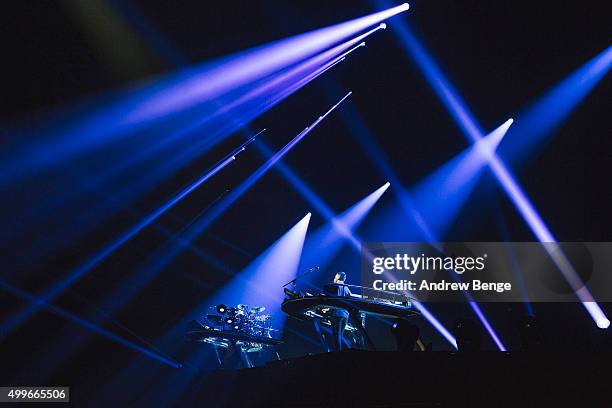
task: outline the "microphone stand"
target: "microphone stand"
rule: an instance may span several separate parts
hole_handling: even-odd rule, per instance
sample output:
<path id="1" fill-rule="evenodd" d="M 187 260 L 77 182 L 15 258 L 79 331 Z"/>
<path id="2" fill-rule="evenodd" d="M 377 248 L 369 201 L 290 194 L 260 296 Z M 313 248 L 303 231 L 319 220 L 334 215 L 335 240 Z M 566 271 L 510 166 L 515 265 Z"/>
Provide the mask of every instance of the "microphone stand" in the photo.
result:
<path id="1" fill-rule="evenodd" d="M 316 270 L 318 270 L 321 268 L 318 266 L 316 266 L 309 269 L 305 272 L 297 276 L 292 280 L 282 286 L 284 288 L 291 284 L 295 284 L 295 282 L 299 279 L 300 279 L 306 275 Z"/>

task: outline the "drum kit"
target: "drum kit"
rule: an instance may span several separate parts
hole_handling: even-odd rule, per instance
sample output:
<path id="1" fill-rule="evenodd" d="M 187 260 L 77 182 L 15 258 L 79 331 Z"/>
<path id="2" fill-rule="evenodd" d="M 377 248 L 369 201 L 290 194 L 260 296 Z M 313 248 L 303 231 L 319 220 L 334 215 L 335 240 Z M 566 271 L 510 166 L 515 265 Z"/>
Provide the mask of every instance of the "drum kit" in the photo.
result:
<path id="1" fill-rule="evenodd" d="M 223 304 L 210 307 L 209 312 L 200 319 L 199 323 L 207 329 L 219 333 L 214 337 L 209 337 L 205 341 L 225 348 L 228 347 L 228 338 L 236 338 L 238 337 L 244 340 L 237 342 L 245 352 L 256 352 L 261 350 L 263 346 L 261 342 L 262 338 L 273 339 L 273 332 L 278 331 L 272 328 L 272 316 L 268 314 L 262 314 L 265 310 L 265 306 L 258 306 L 250 307 L 245 304 L 239 304 L 234 307 L 229 307 Z"/>

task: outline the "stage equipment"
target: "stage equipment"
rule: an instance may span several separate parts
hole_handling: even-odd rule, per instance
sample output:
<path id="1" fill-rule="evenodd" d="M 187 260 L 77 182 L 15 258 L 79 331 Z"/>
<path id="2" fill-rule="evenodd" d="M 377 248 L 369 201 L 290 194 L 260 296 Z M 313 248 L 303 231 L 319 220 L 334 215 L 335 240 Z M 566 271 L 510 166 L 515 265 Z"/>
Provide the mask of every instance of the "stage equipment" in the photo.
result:
<path id="1" fill-rule="evenodd" d="M 248 353 L 255 353 L 282 343 L 277 334 L 278 330 L 272 328 L 272 316 L 262 313 L 266 307 L 260 306 L 250 307 L 244 303 L 225 309 L 224 304 L 210 307 L 207 314 L 203 315 L 200 319 L 193 321 L 186 334 L 189 340 L 197 342 L 210 344 L 214 347 L 220 366 L 224 365 L 223 353 L 231 354 L 238 352 L 243 367 L 254 367 Z"/>
<path id="2" fill-rule="evenodd" d="M 485 169 L 486 159 L 494 151 L 513 121 L 509 119 L 476 144 L 471 146 L 441 167 L 409 192 L 404 188 L 379 147 L 356 111 L 349 104 L 342 112 L 346 122 L 373 160 L 382 174 L 395 182 L 394 191 L 398 198 L 399 206 L 396 211 L 390 212 L 389 220 L 378 224 L 393 226 L 380 234 L 387 240 L 438 242 L 437 236 L 445 231 L 476 184 L 480 172 Z M 415 305 L 448 342 L 456 348 L 455 340 L 431 313 L 425 310 L 424 306 L 415 302 Z M 501 351 L 506 351 L 505 347 L 476 303 L 469 303 Z M 406 228 L 406 223 L 398 223 L 399 219 L 405 218 L 406 214 L 414 228 Z M 417 234 L 406 236 L 407 232 Z M 404 228 L 395 228 L 401 224 Z M 391 239 L 389 233 L 394 234 Z"/>
<path id="3" fill-rule="evenodd" d="M 288 280 L 296 274 L 311 215 L 309 213 L 289 229 L 272 244 L 240 271 L 236 272 L 229 280 L 207 297 L 206 301 L 193 310 L 192 316 L 197 316 L 203 313 L 210 303 L 217 303 L 229 299 L 240 304 L 236 307 L 243 313 L 249 314 L 266 312 L 276 316 L 280 310 L 280 305 L 282 301 L 282 294 L 277 285 L 278 280 Z M 275 324 L 281 329 L 285 315 L 279 314 Z M 247 305 L 259 305 L 256 307 L 248 307 Z"/>
<path id="4" fill-rule="evenodd" d="M 309 268 L 307 271 L 296 277 L 287 283 L 283 285 L 286 295 L 287 291 L 286 287 L 290 285 L 291 285 L 295 286 L 296 282 L 298 279 L 302 279 L 304 277 L 308 274 L 312 273 L 312 272 L 320 270 L 320 266 L 314 266 L 316 267 Z"/>
<path id="5" fill-rule="evenodd" d="M 289 280 L 295 273 L 309 222 L 311 214 L 307 214 L 303 218 L 280 237 L 241 271 L 235 271 L 232 279 L 225 285 L 196 307 L 182 319 L 166 331 L 157 343 L 164 346 L 165 350 L 181 351 L 176 339 L 184 336 L 185 328 L 190 321 L 205 314 L 211 304 L 223 303 L 229 298 L 235 303 L 250 305 L 263 305 L 267 307 L 266 312 L 276 317 L 282 301 L 282 296 L 281 292 L 274 293 L 276 279 Z M 184 360 L 186 365 L 199 366 L 200 353 L 196 351 Z M 282 324 L 279 320 L 284 320 L 285 316 L 281 313 L 275 321 L 275 328 L 280 328 Z M 266 352 L 264 349 L 263 356 L 257 355 L 256 359 L 264 360 Z M 286 274 L 286 278 L 279 276 Z M 199 350 L 206 350 L 202 346 Z"/>
<path id="6" fill-rule="evenodd" d="M 330 284 L 325 287 L 327 293 L 314 295 L 307 293 L 292 292 L 298 296 L 287 296 L 280 309 L 289 316 L 302 321 L 311 321 L 315 326 L 316 331 L 322 336 L 322 327 L 335 327 L 338 317 L 342 315 L 348 315 L 345 330 L 351 335 L 354 345 L 361 348 L 372 350 L 376 349 L 365 328 L 365 319 L 367 315 L 401 319 L 407 319 L 421 314 L 413 305 L 413 300 L 407 296 L 396 292 L 382 291 L 360 286 L 340 284 Z M 338 289 L 342 287 L 349 288 L 351 293 L 349 296 L 338 296 Z M 328 345 L 332 342 L 326 340 L 322 337 L 321 342 Z"/>

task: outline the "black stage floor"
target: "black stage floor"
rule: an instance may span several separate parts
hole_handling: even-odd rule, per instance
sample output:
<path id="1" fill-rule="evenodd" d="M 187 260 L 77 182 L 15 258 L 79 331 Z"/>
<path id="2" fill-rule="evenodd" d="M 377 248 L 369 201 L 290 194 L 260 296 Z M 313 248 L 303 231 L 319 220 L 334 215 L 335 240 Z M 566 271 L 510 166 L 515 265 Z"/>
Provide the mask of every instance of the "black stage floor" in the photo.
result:
<path id="1" fill-rule="evenodd" d="M 449 353 L 441 352 L 417 353 L 350 351 L 313 355 L 295 359 L 273 362 L 264 367 L 230 371 L 217 371 L 202 378 L 181 400 L 181 404 L 211 407 L 281 406 L 286 407 L 337 407 L 341 406 L 396 407 L 453 407 L 490 406 L 536 407 L 547 406 L 603 407 L 612 406 L 612 353 L 539 353 L 513 352 Z"/>

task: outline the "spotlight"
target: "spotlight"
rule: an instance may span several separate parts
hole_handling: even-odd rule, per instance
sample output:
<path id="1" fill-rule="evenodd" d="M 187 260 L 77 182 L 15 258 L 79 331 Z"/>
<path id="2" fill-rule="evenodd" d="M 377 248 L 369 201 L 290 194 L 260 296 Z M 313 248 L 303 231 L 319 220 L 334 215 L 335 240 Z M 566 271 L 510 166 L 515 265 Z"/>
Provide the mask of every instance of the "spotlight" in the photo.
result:
<path id="1" fill-rule="evenodd" d="M 386 23 L 382 23 L 378 26 L 382 29 L 386 29 L 387 27 Z"/>
<path id="2" fill-rule="evenodd" d="M 610 320 L 604 317 L 602 317 L 598 319 L 596 323 L 599 328 L 602 329 L 608 329 L 610 325 Z"/>
<path id="3" fill-rule="evenodd" d="M 396 319 L 391 327 L 391 331 L 396 340 L 397 350 L 401 352 L 414 351 L 416 343 L 419 338 L 420 333 L 419 328 L 415 325 L 405 320 L 401 319 Z"/>
<path id="4" fill-rule="evenodd" d="M 470 352 L 479 351 L 481 346 L 481 331 L 479 325 L 469 319 L 457 319 L 454 324 L 453 328 L 457 343 L 458 349 L 461 352 Z"/>
<path id="5" fill-rule="evenodd" d="M 226 305 L 222 304 L 220 304 L 216 306 L 216 308 L 217 312 L 221 314 L 225 314 L 227 312 L 227 308 Z"/>

